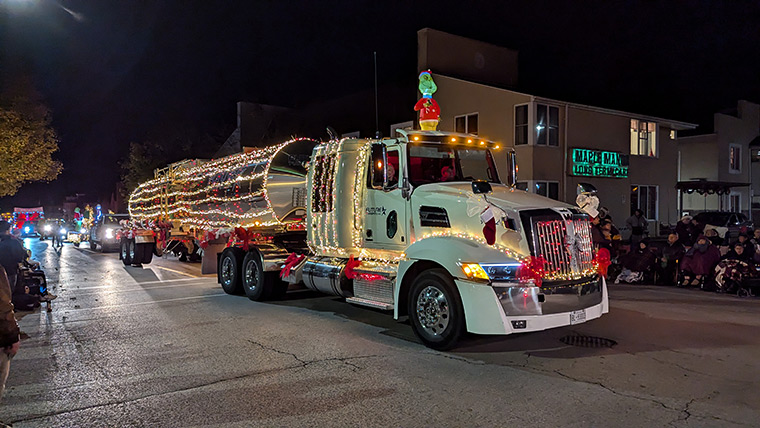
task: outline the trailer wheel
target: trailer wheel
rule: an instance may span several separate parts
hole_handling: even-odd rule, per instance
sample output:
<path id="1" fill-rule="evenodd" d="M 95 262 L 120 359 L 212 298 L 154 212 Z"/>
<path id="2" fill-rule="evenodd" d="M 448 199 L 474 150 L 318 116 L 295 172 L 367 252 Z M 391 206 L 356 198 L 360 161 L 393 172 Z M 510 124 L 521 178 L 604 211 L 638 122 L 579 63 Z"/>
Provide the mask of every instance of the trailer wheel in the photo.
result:
<path id="1" fill-rule="evenodd" d="M 271 291 L 271 283 L 265 275 L 261 260 L 261 255 L 257 250 L 252 250 L 247 252 L 243 260 L 242 267 L 242 282 L 243 290 L 249 299 L 255 301 L 260 301 L 268 298 Z"/>
<path id="2" fill-rule="evenodd" d="M 219 281 L 224 291 L 228 294 L 240 294 L 242 286 L 241 275 L 241 269 L 243 254 L 241 250 L 237 248 L 232 247 L 224 250 L 219 260 Z"/>
<path id="3" fill-rule="evenodd" d="M 120 257 L 124 265 L 128 266 L 132 264 L 132 253 L 134 253 L 130 251 L 130 243 L 134 246 L 133 240 L 127 239 L 122 239 L 120 245 Z"/>
<path id="4" fill-rule="evenodd" d="M 97 247 L 97 245 L 95 241 L 91 239 L 89 242 L 89 246 L 91 250 L 95 251 Z M 102 244 L 101 247 L 103 247 Z M 104 252 L 103 250 L 102 252 Z"/>
<path id="5" fill-rule="evenodd" d="M 439 350 L 447 350 L 455 346 L 460 337 L 465 331 L 464 312 L 460 297 L 453 280 L 444 269 L 432 269 L 422 273 L 415 279 L 411 288 L 408 300 L 408 312 L 413 330 L 419 339 L 428 347 Z"/>
<path id="6" fill-rule="evenodd" d="M 135 254 L 133 257 L 133 263 L 138 264 L 150 264 L 152 260 L 153 252 L 153 244 L 149 243 L 141 243 L 139 244 L 135 244 Z"/>

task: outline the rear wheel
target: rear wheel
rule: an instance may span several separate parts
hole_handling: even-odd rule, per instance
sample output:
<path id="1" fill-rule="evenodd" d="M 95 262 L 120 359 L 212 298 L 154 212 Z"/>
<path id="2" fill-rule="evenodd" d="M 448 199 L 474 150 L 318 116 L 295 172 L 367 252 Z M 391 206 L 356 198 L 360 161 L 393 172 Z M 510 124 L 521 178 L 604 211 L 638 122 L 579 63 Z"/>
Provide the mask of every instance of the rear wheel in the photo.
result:
<path id="1" fill-rule="evenodd" d="M 133 247 L 135 241 L 128 239 L 122 239 L 120 245 L 120 257 L 124 265 L 128 266 L 132 264 L 132 255 L 133 251 L 130 253 L 130 243 Z"/>
<path id="2" fill-rule="evenodd" d="M 421 274 L 416 278 L 411 288 L 408 300 L 408 311 L 413 330 L 420 340 L 428 347 L 439 350 L 445 350 L 453 348 L 465 330 L 464 312 L 460 297 L 453 280 L 444 269 L 432 269 Z"/>
<path id="3" fill-rule="evenodd" d="M 148 264 L 152 261 L 153 249 L 153 243 L 140 243 L 135 245 L 135 254 L 133 257 L 133 264 Z"/>
<path id="4" fill-rule="evenodd" d="M 242 281 L 243 291 L 250 300 L 259 301 L 266 299 L 269 295 L 271 291 L 271 281 L 268 282 L 263 269 L 260 252 L 253 250 L 247 252 L 243 260 L 242 267 Z"/>
<path id="5" fill-rule="evenodd" d="M 97 249 L 97 245 L 94 240 L 91 239 L 89 242 L 89 246 L 92 251 L 93 249 L 93 251 Z"/>
<path id="6" fill-rule="evenodd" d="M 240 294 L 242 290 L 241 269 L 243 258 L 243 251 L 237 248 L 226 248 L 219 259 L 218 276 L 219 281 L 224 291 L 228 294 Z"/>

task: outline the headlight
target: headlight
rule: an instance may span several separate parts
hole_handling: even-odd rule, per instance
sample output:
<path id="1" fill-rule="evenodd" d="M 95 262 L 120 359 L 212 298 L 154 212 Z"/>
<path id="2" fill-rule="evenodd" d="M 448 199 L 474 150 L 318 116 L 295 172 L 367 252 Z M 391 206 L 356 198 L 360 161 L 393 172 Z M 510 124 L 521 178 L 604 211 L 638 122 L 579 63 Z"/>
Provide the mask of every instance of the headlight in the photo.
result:
<path id="1" fill-rule="evenodd" d="M 105 230 L 105 235 L 106 239 L 112 239 L 114 236 L 113 231 L 114 230 L 109 228 Z"/>
<path id="2" fill-rule="evenodd" d="M 24 227 L 24 229 L 25 233 L 29 233 L 31 229 L 29 226 L 28 226 Z"/>
<path id="3" fill-rule="evenodd" d="M 52 230 L 52 226 L 50 225 L 45 225 L 44 227 L 44 231 L 47 232 L 51 232 Z"/>
<path id="4" fill-rule="evenodd" d="M 61 228 L 59 231 L 60 234 L 66 234 L 66 230 L 65 228 Z"/>
<path id="5" fill-rule="evenodd" d="M 479 264 L 492 281 L 508 281 L 515 280 L 517 277 L 518 271 L 521 265 L 520 263 L 511 263 L 507 264 Z"/>
<path id="6" fill-rule="evenodd" d="M 79 232 L 82 234 L 85 234 L 86 233 L 86 229 L 85 228 L 81 228 Z"/>

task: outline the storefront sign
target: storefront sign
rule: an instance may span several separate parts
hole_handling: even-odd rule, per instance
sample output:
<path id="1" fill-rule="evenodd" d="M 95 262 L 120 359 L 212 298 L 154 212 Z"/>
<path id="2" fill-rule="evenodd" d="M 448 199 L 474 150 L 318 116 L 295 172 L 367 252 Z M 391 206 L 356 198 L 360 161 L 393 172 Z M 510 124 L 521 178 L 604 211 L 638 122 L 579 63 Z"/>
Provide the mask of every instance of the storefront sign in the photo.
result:
<path id="1" fill-rule="evenodd" d="M 572 175 L 581 176 L 600 177 L 623 178 L 628 177 L 629 156 L 616 152 L 574 148 L 572 151 Z"/>

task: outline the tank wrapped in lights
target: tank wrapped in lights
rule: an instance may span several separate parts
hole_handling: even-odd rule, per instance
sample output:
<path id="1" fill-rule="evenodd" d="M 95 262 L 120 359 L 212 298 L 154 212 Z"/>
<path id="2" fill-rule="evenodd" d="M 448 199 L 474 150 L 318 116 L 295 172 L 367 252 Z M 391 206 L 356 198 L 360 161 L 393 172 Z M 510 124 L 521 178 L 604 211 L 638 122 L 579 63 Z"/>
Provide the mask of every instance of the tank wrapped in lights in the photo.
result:
<path id="1" fill-rule="evenodd" d="M 138 186 L 130 196 L 128 206 L 132 219 L 139 221 L 175 220 L 190 226 L 208 229 L 238 227 L 264 227 L 303 222 L 303 211 L 306 205 L 306 165 L 313 149 L 319 142 L 309 139 L 294 139 L 283 143 L 210 161 L 191 160 L 179 162 L 157 171 L 155 178 Z"/>

